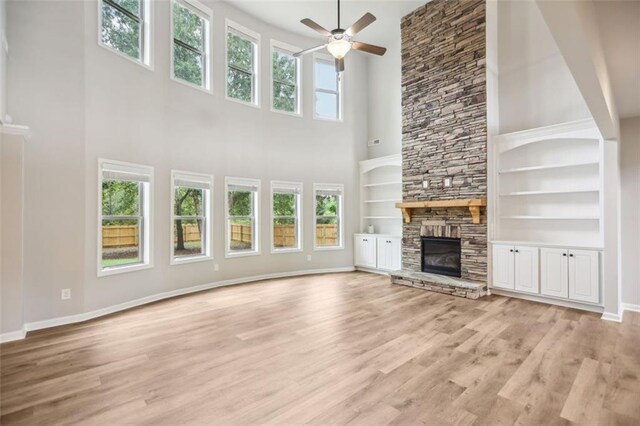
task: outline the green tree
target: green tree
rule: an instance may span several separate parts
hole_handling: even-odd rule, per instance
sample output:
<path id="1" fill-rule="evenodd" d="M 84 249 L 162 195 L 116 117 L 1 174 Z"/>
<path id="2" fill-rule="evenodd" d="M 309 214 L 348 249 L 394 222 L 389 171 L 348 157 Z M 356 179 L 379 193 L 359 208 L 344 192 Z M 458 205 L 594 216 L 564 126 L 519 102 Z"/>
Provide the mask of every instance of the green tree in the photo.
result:
<path id="1" fill-rule="evenodd" d="M 202 85 L 203 81 L 203 55 L 205 43 L 204 34 L 205 21 L 201 17 L 177 3 L 174 3 L 173 9 L 174 29 L 174 72 L 175 76 L 196 85 Z"/>
<path id="2" fill-rule="evenodd" d="M 251 41 L 235 34 L 230 31 L 227 35 L 227 60 L 228 64 L 227 87 L 227 93 L 229 97 L 247 102 L 253 101 L 253 83 L 252 76 L 254 64 L 254 54 L 255 44 Z"/>
<path id="3" fill-rule="evenodd" d="M 273 107 L 281 111 L 296 112 L 296 93 L 297 71 L 297 60 L 293 56 L 274 50 L 272 58 L 273 80 Z"/>
<path id="4" fill-rule="evenodd" d="M 119 51 L 136 59 L 140 59 L 141 55 L 140 43 L 141 25 L 140 18 L 141 4 L 141 0 L 110 0 L 130 13 L 124 13 L 113 6 L 107 1 L 102 2 L 102 33 L 101 35 L 103 43 Z"/>
<path id="5" fill-rule="evenodd" d="M 178 187 L 175 191 L 175 216 L 201 216 L 202 212 L 203 192 L 201 189 Z M 182 219 L 176 219 L 176 251 L 185 250 L 184 230 L 183 227 Z M 196 220 L 200 236 L 201 234 L 201 220 Z"/>
<path id="6" fill-rule="evenodd" d="M 104 180 L 102 184 L 102 212 L 103 216 L 128 216 L 140 214 L 140 183 L 114 180 Z M 107 220 L 105 224 L 112 224 Z"/>

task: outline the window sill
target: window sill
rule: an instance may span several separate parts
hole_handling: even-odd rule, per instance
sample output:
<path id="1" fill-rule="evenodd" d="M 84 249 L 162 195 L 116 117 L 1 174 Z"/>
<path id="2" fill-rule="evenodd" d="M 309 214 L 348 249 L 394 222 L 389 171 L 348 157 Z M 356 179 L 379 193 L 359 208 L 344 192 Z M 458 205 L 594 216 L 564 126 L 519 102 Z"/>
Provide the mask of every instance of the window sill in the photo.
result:
<path id="1" fill-rule="evenodd" d="M 153 265 L 149 263 L 150 264 L 136 264 L 124 266 L 113 267 L 105 269 L 100 268 L 97 273 L 98 278 L 103 277 L 120 274 L 138 271 L 141 270 L 149 269 L 153 268 Z"/>
<path id="2" fill-rule="evenodd" d="M 271 254 L 283 254 L 296 253 L 300 253 L 304 251 L 300 248 L 292 248 L 278 249 L 272 248 L 271 250 Z"/>
<path id="3" fill-rule="evenodd" d="M 314 246 L 314 251 L 329 251 L 340 250 L 344 250 L 344 246 Z"/>
<path id="4" fill-rule="evenodd" d="M 170 265 L 177 265 L 202 262 L 208 261 L 212 261 L 213 260 L 213 256 L 209 256 L 201 255 L 200 256 L 178 257 L 172 257 L 170 263 Z"/>
<path id="5" fill-rule="evenodd" d="M 254 103 L 243 101 L 235 98 L 229 97 L 226 93 L 225 95 L 225 99 L 232 102 L 242 105 L 259 109 L 261 108 L 259 103 Z M 226 92 L 226 87 L 225 90 Z"/>
<path id="6" fill-rule="evenodd" d="M 176 77 L 172 75 L 170 78 L 173 81 L 182 85 L 199 91 L 210 95 L 214 95 L 212 89 L 208 89 L 183 80 Z"/>
<path id="7" fill-rule="evenodd" d="M 318 116 L 314 114 L 314 117 L 313 117 L 315 120 L 327 122 L 341 123 L 345 122 L 343 118 L 331 118 Z"/>
<path id="8" fill-rule="evenodd" d="M 154 71 L 153 64 L 146 64 L 143 60 L 136 59 L 105 44 L 98 40 L 98 45 L 103 48 L 112 53 L 120 57 L 140 66 L 145 69 L 152 72 Z"/>
<path id="9" fill-rule="evenodd" d="M 271 112 L 284 115 L 295 117 L 302 118 L 303 116 L 302 112 L 295 113 L 276 109 L 272 107 L 271 108 Z"/>
<path id="10" fill-rule="evenodd" d="M 258 256 L 260 255 L 260 251 L 255 250 L 257 251 L 251 251 L 231 252 L 227 251 L 225 254 L 225 258 L 236 258 L 243 257 Z"/>

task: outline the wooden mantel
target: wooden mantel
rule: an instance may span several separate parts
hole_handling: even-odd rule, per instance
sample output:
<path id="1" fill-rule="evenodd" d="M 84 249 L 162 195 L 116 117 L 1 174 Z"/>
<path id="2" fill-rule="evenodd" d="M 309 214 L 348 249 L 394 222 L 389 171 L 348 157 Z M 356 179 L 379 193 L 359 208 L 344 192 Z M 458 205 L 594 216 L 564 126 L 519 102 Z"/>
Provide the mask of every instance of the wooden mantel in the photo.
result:
<path id="1" fill-rule="evenodd" d="M 457 207 L 468 208 L 471 214 L 472 218 L 474 224 L 479 224 L 481 208 L 487 206 L 487 199 L 455 199 L 453 200 L 425 201 L 412 201 L 396 203 L 396 207 L 401 209 L 405 222 L 407 223 L 411 222 L 412 210 L 415 209 L 446 208 Z"/>

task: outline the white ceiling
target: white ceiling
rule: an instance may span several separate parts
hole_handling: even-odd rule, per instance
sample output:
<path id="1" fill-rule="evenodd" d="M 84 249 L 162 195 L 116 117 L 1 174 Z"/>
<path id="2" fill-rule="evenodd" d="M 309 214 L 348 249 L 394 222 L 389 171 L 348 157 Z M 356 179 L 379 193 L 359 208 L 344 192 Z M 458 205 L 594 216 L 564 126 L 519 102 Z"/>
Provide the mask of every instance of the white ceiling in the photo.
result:
<path id="1" fill-rule="evenodd" d="M 595 2 L 599 28 L 606 60 L 609 77 L 612 83 L 614 96 L 619 116 L 623 118 L 635 116 L 640 116 L 640 1 L 622 1 L 603 0 Z"/>
<path id="2" fill-rule="evenodd" d="M 337 27 L 336 0 L 226 0 L 226 2 L 270 24 L 295 33 L 323 41 L 323 37 L 299 22 L 304 18 L 310 18 L 330 31 Z M 377 20 L 355 37 L 360 41 L 384 46 L 400 36 L 400 21 L 402 17 L 428 2 L 427 1 L 391 0 L 341 0 L 341 26 L 346 29 L 368 11 L 376 16 Z"/>

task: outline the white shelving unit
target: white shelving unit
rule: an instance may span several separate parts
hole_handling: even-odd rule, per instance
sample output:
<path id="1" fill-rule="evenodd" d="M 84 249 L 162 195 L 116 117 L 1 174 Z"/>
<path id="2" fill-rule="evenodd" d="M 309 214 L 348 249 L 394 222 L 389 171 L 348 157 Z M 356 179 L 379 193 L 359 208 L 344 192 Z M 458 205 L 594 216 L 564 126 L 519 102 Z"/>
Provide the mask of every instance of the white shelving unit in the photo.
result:
<path id="1" fill-rule="evenodd" d="M 366 233 L 369 225 L 373 225 L 375 229 L 375 234 L 380 234 L 398 236 L 402 236 L 402 216 L 400 210 L 395 207 L 396 203 L 402 200 L 402 166 L 401 155 L 399 154 L 359 162 L 360 176 L 360 193 L 361 215 L 360 232 Z"/>
<path id="2" fill-rule="evenodd" d="M 495 138 L 493 173 L 495 199 L 490 201 L 494 206 L 494 215 L 492 240 L 524 242 L 530 244 L 555 244 L 576 247 L 603 247 L 603 141 L 592 119 L 574 122 L 500 135 Z"/>

